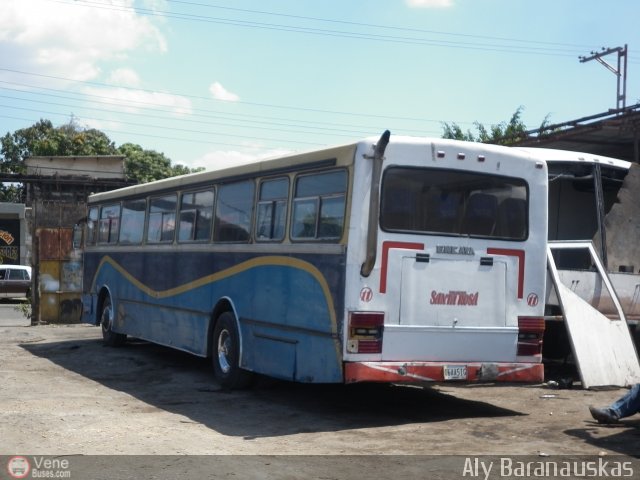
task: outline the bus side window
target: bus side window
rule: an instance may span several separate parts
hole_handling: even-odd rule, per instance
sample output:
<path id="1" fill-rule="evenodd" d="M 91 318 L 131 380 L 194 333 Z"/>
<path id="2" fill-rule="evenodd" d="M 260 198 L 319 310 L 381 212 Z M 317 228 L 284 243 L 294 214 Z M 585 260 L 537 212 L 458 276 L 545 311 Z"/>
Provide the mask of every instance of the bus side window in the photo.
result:
<path id="1" fill-rule="evenodd" d="M 253 181 L 245 181 L 219 186 L 213 237 L 215 242 L 248 242 L 250 238 L 251 225 L 253 213 L 254 199 L 254 185 Z"/>
<path id="2" fill-rule="evenodd" d="M 263 181 L 260 186 L 259 200 L 257 205 L 256 228 L 256 239 L 259 241 L 278 241 L 284 238 L 287 213 L 287 205 L 289 185 L 289 179 L 285 177 L 277 179 Z"/>
<path id="3" fill-rule="evenodd" d="M 203 241 L 207 241 L 210 239 L 213 215 L 214 199 L 214 193 L 211 189 L 206 191 L 183 193 L 180 206 L 178 242 Z"/>
<path id="4" fill-rule="evenodd" d="M 119 240 L 121 244 L 139 244 L 142 242 L 144 227 L 146 207 L 146 199 L 138 199 L 123 202 L 122 213 L 122 217 Z"/>
<path id="5" fill-rule="evenodd" d="M 97 238 L 98 211 L 98 209 L 96 206 L 89 209 L 86 226 L 86 245 L 95 245 Z"/>
<path id="6" fill-rule="evenodd" d="M 115 204 L 113 205 L 103 206 L 101 209 L 99 224 L 98 242 L 102 244 L 112 244 L 117 242 L 119 229 L 120 215 L 120 204 Z"/>
<path id="7" fill-rule="evenodd" d="M 147 240 L 148 243 L 168 243 L 173 241 L 175 230 L 176 204 L 176 195 L 168 195 L 163 197 L 152 198 L 150 202 L 148 223 Z"/>
<path id="8" fill-rule="evenodd" d="M 310 240 L 339 239 L 343 234 L 346 199 L 347 181 L 347 171 L 341 170 L 331 172 L 301 176 L 297 178 L 293 206 L 293 213 L 291 235 L 293 239 Z"/>

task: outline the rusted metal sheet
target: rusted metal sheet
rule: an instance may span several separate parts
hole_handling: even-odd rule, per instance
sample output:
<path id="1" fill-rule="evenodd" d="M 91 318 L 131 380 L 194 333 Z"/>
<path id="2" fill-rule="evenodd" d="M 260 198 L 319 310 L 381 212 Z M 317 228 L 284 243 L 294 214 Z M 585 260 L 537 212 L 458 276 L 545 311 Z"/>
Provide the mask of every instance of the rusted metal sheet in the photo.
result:
<path id="1" fill-rule="evenodd" d="M 60 290 L 63 292 L 76 292 L 80 294 L 82 290 L 82 261 L 72 260 L 70 261 L 65 261 L 61 262 L 60 273 Z"/>
<path id="2" fill-rule="evenodd" d="M 39 240 L 39 256 L 40 260 L 60 260 L 69 258 L 72 250 L 72 237 L 73 231 L 69 228 L 40 228 L 37 233 Z"/>
<path id="3" fill-rule="evenodd" d="M 59 323 L 79 323 L 81 319 L 82 307 L 81 297 L 75 293 L 62 293 L 58 295 L 59 301 Z"/>
<path id="4" fill-rule="evenodd" d="M 56 293 L 60 291 L 60 268 L 61 262 L 54 260 L 49 260 L 47 261 L 41 260 L 39 264 L 38 288 L 41 295 L 47 293 Z"/>
<path id="5" fill-rule="evenodd" d="M 39 321 L 43 323 L 60 323 L 60 310 L 59 293 L 40 293 L 39 312 Z"/>
<path id="6" fill-rule="evenodd" d="M 42 228 L 37 231 L 39 250 L 38 276 L 37 277 L 39 298 L 38 311 L 39 322 L 52 323 L 76 323 L 80 321 L 82 280 L 82 265 L 81 260 L 73 255 L 72 242 L 72 229 L 66 228 Z"/>
<path id="7" fill-rule="evenodd" d="M 44 229 L 38 229 L 37 236 L 38 236 L 39 256 L 40 261 L 53 260 L 57 260 L 61 258 L 60 253 L 60 236 L 59 229 Z"/>

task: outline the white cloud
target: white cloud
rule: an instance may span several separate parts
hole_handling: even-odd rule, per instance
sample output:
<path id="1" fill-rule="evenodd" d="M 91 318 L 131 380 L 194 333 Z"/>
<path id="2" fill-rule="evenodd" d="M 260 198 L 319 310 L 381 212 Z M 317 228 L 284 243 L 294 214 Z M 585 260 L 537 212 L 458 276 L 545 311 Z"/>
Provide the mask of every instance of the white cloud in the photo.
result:
<path id="1" fill-rule="evenodd" d="M 127 68 L 119 68 L 111 72 L 107 80 L 108 83 L 118 85 L 130 87 L 136 87 L 140 85 L 140 79 L 138 75 L 134 70 Z"/>
<path id="2" fill-rule="evenodd" d="M 142 4 L 143 3 L 145 7 L 154 11 L 166 11 L 170 8 L 168 8 L 168 4 L 166 0 L 143 0 Z"/>
<path id="3" fill-rule="evenodd" d="M 218 82 L 214 82 L 214 83 L 210 85 L 209 90 L 212 95 L 217 99 L 220 100 L 233 102 L 238 101 L 240 97 L 236 94 L 228 91 Z"/>
<path id="4" fill-rule="evenodd" d="M 86 87 L 82 90 L 85 94 L 98 97 L 101 102 L 105 102 L 117 107 L 119 110 L 131 113 L 135 113 L 144 109 L 155 108 L 166 110 L 170 110 L 175 116 L 185 116 L 192 113 L 192 103 L 190 99 L 179 95 L 161 92 L 153 92 L 135 89 L 115 87 L 111 88 L 90 87 Z"/>
<path id="5" fill-rule="evenodd" d="M 14 52 L 10 63 L 3 56 L 3 65 L 16 68 L 29 69 L 43 73 L 81 80 L 95 79 L 100 73 L 100 62 L 125 58 L 129 52 L 142 48 L 163 53 L 167 48 L 166 41 L 156 26 L 147 18 L 139 16 L 131 7 L 134 0 L 124 0 L 111 4 L 89 6 L 74 2 L 69 4 L 40 0 L 3 0 L 0 18 L 0 51 L 9 50 Z"/>
<path id="6" fill-rule="evenodd" d="M 243 151 L 233 150 L 221 150 L 209 152 L 206 154 L 190 163 L 194 166 L 201 167 L 208 169 L 215 169 L 243 165 L 256 162 L 268 158 L 284 155 L 293 152 L 283 149 L 249 148 L 251 149 Z"/>
<path id="7" fill-rule="evenodd" d="M 407 5 L 412 8 L 447 8 L 453 6 L 454 0 L 405 0 Z"/>

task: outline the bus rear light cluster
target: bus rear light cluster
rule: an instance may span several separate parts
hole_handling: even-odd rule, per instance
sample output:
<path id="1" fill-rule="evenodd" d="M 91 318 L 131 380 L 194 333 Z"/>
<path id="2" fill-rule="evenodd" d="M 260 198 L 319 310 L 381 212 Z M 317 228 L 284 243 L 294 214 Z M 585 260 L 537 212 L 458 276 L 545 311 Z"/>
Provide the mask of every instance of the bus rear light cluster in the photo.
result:
<path id="1" fill-rule="evenodd" d="M 518 324 L 519 328 L 517 350 L 517 356 L 536 356 L 542 354 L 543 337 L 545 326 L 545 322 L 543 317 L 518 317 Z"/>
<path id="2" fill-rule="evenodd" d="M 384 323 L 384 312 L 349 312 L 349 318 L 347 348 L 347 353 L 352 353 L 373 354 L 382 352 L 382 346 Z"/>

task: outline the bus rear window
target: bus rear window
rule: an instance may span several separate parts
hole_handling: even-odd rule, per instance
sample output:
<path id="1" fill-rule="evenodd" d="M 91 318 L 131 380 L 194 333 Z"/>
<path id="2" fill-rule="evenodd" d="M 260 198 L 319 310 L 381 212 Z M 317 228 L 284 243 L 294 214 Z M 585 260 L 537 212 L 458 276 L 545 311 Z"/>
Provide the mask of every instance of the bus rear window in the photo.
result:
<path id="1" fill-rule="evenodd" d="M 391 167 L 385 171 L 382 186 L 381 211 L 381 228 L 388 231 L 430 233 L 498 238 L 510 240 L 525 240 L 528 235 L 528 191 L 526 182 L 520 178 L 490 175 L 465 171 L 400 167 Z"/>

